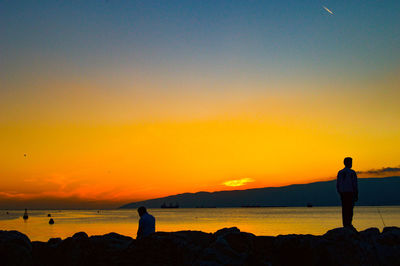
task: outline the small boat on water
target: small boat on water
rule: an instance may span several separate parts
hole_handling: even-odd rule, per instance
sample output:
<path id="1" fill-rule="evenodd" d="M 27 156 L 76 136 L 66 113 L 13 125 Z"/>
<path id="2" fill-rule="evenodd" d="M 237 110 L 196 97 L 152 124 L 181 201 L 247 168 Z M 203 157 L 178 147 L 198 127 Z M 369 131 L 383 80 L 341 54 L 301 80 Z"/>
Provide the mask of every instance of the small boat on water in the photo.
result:
<path id="1" fill-rule="evenodd" d="M 171 202 L 168 206 L 165 202 L 161 205 L 161 208 L 179 208 L 179 204 L 177 202 L 174 206 Z"/>
<path id="2" fill-rule="evenodd" d="M 307 203 L 307 207 L 311 208 L 312 207 L 314 206 L 310 203 Z"/>
<path id="3" fill-rule="evenodd" d="M 29 218 L 27 211 L 27 210 L 26 208 L 23 216 L 23 219 L 26 220 Z"/>

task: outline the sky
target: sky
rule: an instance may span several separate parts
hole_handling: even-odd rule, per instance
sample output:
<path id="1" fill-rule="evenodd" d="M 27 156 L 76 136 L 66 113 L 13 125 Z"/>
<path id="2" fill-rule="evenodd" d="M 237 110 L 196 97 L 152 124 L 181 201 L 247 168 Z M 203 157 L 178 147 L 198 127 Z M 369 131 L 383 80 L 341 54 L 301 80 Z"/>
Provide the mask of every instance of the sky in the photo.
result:
<path id="1" fill-rule="evenodd" d="M 354 157 L 353 167 L 363 177 L 397 175 L 400 169 L 400 2 L 396 0 L 378 1 L 320 1 L 316 0 L 242 1 L 12 1 L 0 1 L 0 208 L 113 208 L 129 202 L 187 192 L 228 190 L 287 185 L 333 179 L 341 168 L 344 156 Z"/>

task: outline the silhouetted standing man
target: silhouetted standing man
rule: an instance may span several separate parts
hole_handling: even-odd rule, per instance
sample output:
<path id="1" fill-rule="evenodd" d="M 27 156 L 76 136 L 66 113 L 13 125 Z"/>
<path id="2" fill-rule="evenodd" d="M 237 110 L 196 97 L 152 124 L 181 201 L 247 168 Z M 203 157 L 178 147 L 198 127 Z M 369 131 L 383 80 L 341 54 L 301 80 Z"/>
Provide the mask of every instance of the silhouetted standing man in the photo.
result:
<path id="1" fill-rule="evenodd" d="M 138 208 L 138 212 L 140 217 L 139 221 L 139 225 L 137 235 L 137 239 L 139 239 L 149 235 L 155 232 L 155 218 L 147 212 L 146 208 L 142 206 Z"/>
<path id="2" fill-rule="evenodd" d="M 352 167 L 352 157 L 345 157 L 344 162 L 345 168 L 339 171 L 337 177 L 337 190 L 340 195 L 342 204 L 342 216 L 343 226 L 346 227 L 354 228 L 352 224 L 353 212 L 354 203 L 358 200 L 358 191 L 357 176 L 355 171 L 351 169 Z"/>

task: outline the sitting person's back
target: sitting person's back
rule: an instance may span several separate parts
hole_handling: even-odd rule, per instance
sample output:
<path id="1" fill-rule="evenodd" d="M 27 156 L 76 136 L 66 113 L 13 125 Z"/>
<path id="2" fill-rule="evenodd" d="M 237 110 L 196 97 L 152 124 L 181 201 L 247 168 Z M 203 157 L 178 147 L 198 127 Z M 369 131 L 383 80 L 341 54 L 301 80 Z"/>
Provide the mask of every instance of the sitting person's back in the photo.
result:
<path id="1" fill-rule="evenodd" d="M 139 222 L 139 226 L 137 234 L 137 239 L 139 239 L 149 235 L 155 232 L 155 218 L 147 212 L 146 208 L 144 207 L 140 207 L 139 206 L 138 211 L 140 217 Z"/>

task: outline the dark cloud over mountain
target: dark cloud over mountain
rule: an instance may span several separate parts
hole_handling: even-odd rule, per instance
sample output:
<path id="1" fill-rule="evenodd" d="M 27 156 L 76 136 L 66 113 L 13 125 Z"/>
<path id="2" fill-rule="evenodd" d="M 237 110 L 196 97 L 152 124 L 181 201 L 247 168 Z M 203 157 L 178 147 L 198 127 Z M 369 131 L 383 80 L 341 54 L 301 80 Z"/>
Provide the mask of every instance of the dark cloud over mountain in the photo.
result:
<path id="1" fill-rule="evenodd" d="M 400 172 L 400 166 L 396 167 L 384 167 L 380 169 L 373 169 L 365 171 L 357 171 L 357 174 L 368 174 L 377 175 L 381 175 L 389 173 L 392 174 L 398 172 Z"/>

